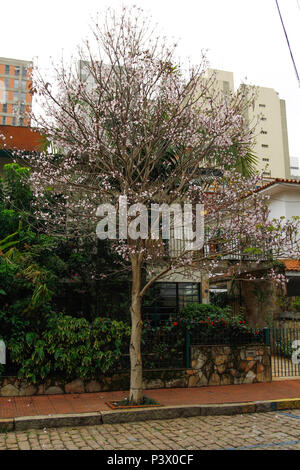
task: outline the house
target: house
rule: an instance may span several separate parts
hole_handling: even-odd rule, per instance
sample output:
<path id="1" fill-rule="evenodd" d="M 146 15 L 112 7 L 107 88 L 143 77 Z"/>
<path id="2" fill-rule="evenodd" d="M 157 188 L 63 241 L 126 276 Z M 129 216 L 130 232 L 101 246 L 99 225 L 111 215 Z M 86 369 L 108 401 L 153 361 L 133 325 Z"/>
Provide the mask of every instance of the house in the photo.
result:
<path id="1" fill-rule="evenodd" d="M 283 216 L 289 219 L 293 217 L 300 217 L 300 180 L 296 179 L 285 179 L 277 178 L 267 183 L 259 189 L 260 191 L 270 197 L 269 207 L 271 219 Z M 286 258 L 281 260 L 285 266 L 285 274 L 288 280 L 286 291 L 286 295 L 289 297 L 300 296 L 300 260 Z"/>
<path id="2" fill-rule="evenodd" d="M 274 262 L 266 256 L 262 256 L 258 265 L 254 255 L 240 255 L 242 272 L 240 278 L 235 276 L 234 265 L 239 260 L 237 252 L 227 256 L 223 256 L 219 263 L 219 268 L 208 284 L 207 279 L 199 272 L 194 272 L 184 276 L 174 275 L 157 283 L 158 295 L 159 300 L 156 306 L 158 312 L 165 313 L 176 311 L 191 302 L 209 302 L 208 294 L 223 293 L 227 289 L 234 310 L 238 311 L 243 307 L 246 320 L 252 327 L 263 327 L 272 318 L 280 314 L 280 298 L 300 296 L 300 261 L 291 257 L 282 258 L 278 260 L 288 280 L 285 291 L 278 287 L 271 281 L 262 279 L 268 270 L 273 268 Z M 300 216 L 300 180 L 276 178 L 266 182 L 257 191 L 269 196 L 269 220 L 278 219 L 283 216 L 289 219 L 295 216 Z M 249 273 L 257 280 L 245 279 Z M 213 250 L 213 246 L 209 246 L 205 249 Z"/>
<path id="3" fill-rule="evenodd" d="M 261 271 L 256 273 L 258 279 L 255 281 L 242 281 L 233 286 L 229 280 L 228 284 L 228 291 L 234 294 L 237 304 L 245 309 L 245 316 L 249 324 L 254 327 L 258 326 L 261 327 L 266 326 L 269 320 L 278 318 L 281 315 L 282 311 L 287 309 L 288 300 L 300 296 L 300 260 L 293 257 L 291 252 L 290 256 L 282 257 L 277 260 L 281 265 L 288 282 L 285 287 L 279 287 L 269 281 L 265 281 L 259 278 L 271 267 L 267 262 L 261 264 Z M 276 178 L 267 182 L 256 190 L 270 197 L 268 205 L 269 209 L 269 220 L 283 218 L 290 219 L 293 217 L 300 217 L 300 180 L 296 179 L 290 179 Z"/>

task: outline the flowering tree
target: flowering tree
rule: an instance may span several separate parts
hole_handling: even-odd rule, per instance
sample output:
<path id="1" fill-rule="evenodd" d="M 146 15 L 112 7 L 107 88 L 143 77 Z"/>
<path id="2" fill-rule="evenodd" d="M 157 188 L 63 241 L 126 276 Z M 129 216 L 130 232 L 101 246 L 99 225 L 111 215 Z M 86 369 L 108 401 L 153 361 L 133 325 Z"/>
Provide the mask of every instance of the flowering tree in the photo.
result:
<path id="1" fill-rule="evenodd" d="M 141 347 L 142 317 L 141 310 L 143 297 L 151 285 L 168 274 L 193 270 L 212 273 L 223 257 L 245 249 L 265 251 L 267 245 L 276 254 L 294 248 L 293 234 L 296 226 L 292 223 L 288 226 L 289 237 L 277 232 L 267 220 L 264 197 L 254 190 L 261 181 L 257 174 L 245 179 L 238 170 L 242 163 L 248 159 L 254 133 L 245 119 L 245 111 L 254 97 L 242 91 L 224 95 L 218 88 L 213 76 L 209 78 L 205 73 L 206 61 L 203 56 L 199 67 L 183 66 L 176 57 L 176 45 L 168 46 L 165 38 L 157 36 L 139 10 L 134 8 L 117 14 L 113 10 L 108 11 L 102 24 L 95 23 L 93 30 L 94 43 L 86 42 L 80 53 L 79 68 L 62 64 L 55 69 L 56 79 L 50 84 L 37 70 L 32 92 L 39 99 L 41 112 L 33 117 L 40 132 L 44 133 L 56 152 L 46 152 L 29 159 L 32 170 L 31 180 L 36 195 L 40 196 L 37 212 L 48 230 L 82 237 L 94 235 L 99 217 L 111 211 L 107 219 L 108 235 L 111 249 L 119 255 L 118 262 L 131 271 L 131 333 L 130 356 L 131 364 L 130 403 L 140 403 L 143 394 Z M 191 244 L 191 234 L 200 218 L 205 224 L 205 244 Z M 164 234 L 160 233 L 160 209 L 171 208 L 171 222 L 162 221 Z M 151 213 L 153 225 L 149 226 L 149 217 L 144 211 L 151 206 L 155 208 Z M 187 211 L 185 223 L 180 215 L 180 210 L 185 203 Z M 126 222 L 120 215 L 129 206 Z M 176 241 L 176 230 L 182 234 Z M 194 210 L 197 203 L 201 209 Z"/>

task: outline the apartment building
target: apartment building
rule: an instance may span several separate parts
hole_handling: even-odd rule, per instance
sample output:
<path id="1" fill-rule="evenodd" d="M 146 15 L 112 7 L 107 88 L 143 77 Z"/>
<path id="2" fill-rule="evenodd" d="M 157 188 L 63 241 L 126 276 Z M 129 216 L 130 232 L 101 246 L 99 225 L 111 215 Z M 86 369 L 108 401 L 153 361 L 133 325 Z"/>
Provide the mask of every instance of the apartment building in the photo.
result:
<path id="1" fill-rule="evenodd" d="M 300 167 L 299 158 L 295 157 L 290 157 L 290 165 L 291 177 L 294 178 L 300 178 Z"/>
<path id="2" fill-rule="evenodd" d="M 257 120 L 256 133 L 256 143 L 253 149 L 258 158 L 258 169 L 263 172 L 264 176 L 270 178 L 290 178 L 290 163 L 288 139 L 285 101 L 279 98 L 278 94 L 273 88 L 258 87 L 258 94 L 254 108 L 249 110 L 250 119 Z"/>
<path id="3" fill-rule="evenodd" d="M 0 125 L 23 126 L 30 126 L 30 120 L 27 114 L 31 111 L 32 101 L 32 95 L 30 94 L 32 67 L 32 62 L 22 60 L 0 57 Z"/>
<path id="4" fill-rule="evenodd" d="M 254 107 L 249 109 L 247 113 L 248 122 L 251 127 L 255 124 L 255 143 L 253 150 L 258 159 L 257 167 L 260 172 L 262 172 L 265 178 L 290 178 L 290 163 L 285 102 L 274 89 L 270 88 L 256 86 L 257 96 Z M 207 77 L 215 75 L 217 85 L 222 92 L 234 92 L 234 77 L 232 72 L 209 69 L 207 72 Z"/>

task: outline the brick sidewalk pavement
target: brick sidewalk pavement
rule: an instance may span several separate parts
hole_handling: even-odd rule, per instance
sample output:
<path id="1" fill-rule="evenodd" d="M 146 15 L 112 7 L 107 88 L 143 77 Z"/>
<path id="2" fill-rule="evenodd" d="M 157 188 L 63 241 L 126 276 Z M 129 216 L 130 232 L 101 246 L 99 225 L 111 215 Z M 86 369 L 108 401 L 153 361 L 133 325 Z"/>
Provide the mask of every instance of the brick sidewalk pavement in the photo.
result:
<path id="1" fill-rule="evenodd" d="M 261 400 L 272 400 L 281 399 L 300 398 L 300 380 L 286 380 L 267 383 L 262 383 L 208 387 L 182 389 L 184 388 L 170 389 L 148 390 L 144 393 L 150 397 L 154 398 L 162 404 L 167 406 L 184 405 L 216 404 L 249 402 Z M 0 397 L 0 418 L 12 418 L 24 416 L 30 416 L 77 413 L 83 413 L 103 411 L 109 410 L 109 407 L 104 403 L 108 400 L 112 401 L 121 399 L 127 396 L 129 392 L 106 392 L 83 394 L 50 395 L 26 397 Z"/>

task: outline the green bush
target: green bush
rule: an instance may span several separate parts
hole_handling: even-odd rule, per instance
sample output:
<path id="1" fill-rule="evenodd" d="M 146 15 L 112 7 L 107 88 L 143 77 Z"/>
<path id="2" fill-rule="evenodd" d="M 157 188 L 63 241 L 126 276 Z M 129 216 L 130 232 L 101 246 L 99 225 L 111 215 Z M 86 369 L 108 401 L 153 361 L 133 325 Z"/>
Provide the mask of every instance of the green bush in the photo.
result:
<path id="1" fill-rule="evenodd" d="M 243 320 L 241 316 L 237 315 L 233 315 L 229 307 L 222 308 L 218 306 L 213 304 L 208 304 L 192 303 L 184 307 L 178 316 L 187 323 L 189 322 L 212 321 L 217 321 L 222 319 L 232 324 L 234 323 L 236 324 Z"/>
<path id="2" fill-rule="evenodd" d="M 184 349 L 186 338 L 186 332 L 184 323 L 175 320 L 159 321 L 145 320 L 143 325 L 142 338 L 142 346 L 143 364 L 145 368 L 159 368 L 164 367 L 168 368 L 173 367 L 184 367 Z"/>
<path id="3" fill-rule="evenodd" d="M 32 383 L 44 381 L 48 378 L 62 378 L 68 381 L 78 378 L 89 380 L 105 373 L 109 374 L 118 369 L 118 361 L 125 348 L 127 353 L 128 347 L 128 338 L 130 334 L 130 327 L 124 323 L 106 318 L 96 318 L 91 324 L 85 318 L 75 318 L 58 314 L 49 315 L 46 330 L 41 334 L 34 332 L 27 332 L 25 336 L 10 341 L 8 345 L 12 361 L 19 366 L 18 376 Z"/>
<path id="4" fill-rule="evenodd" d="M 292 345 L 292 341 L 287 339 L 280 339 L 276 341 L 275 340 L 276 353 L 280 355 L 289 359 L 291 358 L 294 350 L 293 351 Z"/>
<path id="5" fill-rule="evenodd" d="M 180 323 L 184 324 L 186 329 L 190 331 L 191 337 L 191 341 L 195 344 L 244 344 L 258 342 L 263 342 L 263 337 L 262 332 L 251 329 L 241 315 L 234 315 L 229 307 L 222 308 L 212 304 L 206 304 L 192 303 L 183 308 L 179 316 Z"/>
<path id="6" fill-rule="evenodd" d="M 291 307 L 293 311 L 298 312 L 300 312 L 300 297 L 295 297 L 295 300 L 291 303 Z"/>

